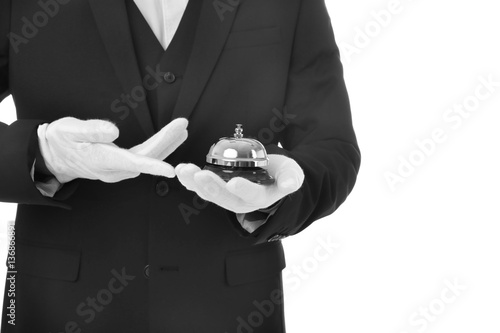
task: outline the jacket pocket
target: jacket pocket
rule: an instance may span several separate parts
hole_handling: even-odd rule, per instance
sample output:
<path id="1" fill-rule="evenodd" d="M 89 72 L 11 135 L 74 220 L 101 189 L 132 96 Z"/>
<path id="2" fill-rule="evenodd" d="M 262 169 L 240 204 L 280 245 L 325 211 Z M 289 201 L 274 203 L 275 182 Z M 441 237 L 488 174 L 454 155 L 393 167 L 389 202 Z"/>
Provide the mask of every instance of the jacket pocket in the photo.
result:
<path id="1" fill-rule="evenodd" d="M 16 247 L 16 266 L 18 273 L 45 278 L 73 282 L 77 280 L 79 272 L 81 252 L 78 250 L 55 248 L 47 246 L 32 245 L 24 242 L 17 242 Z"/>
<path id="2" fill-rule="evenodd" d="M 229 49 L 249 47 L 269 45 L 279 43 L 281 39 L 280 27 L 270 27 L 272 28 L 267 28 L 255 30 L 237 31 L 230 33 L 227 41 L 225 45 L 225 49 Z"/>
<path id="3" fill-rule="evenodd" d="M 226 281 L 230 286 L 234 286 L 271 278 L 281 273 L 286 265 L 283 247 L 281 242 L 277 241 L 255 246 L 247 250 L 231 252 L 226 256 L 225 264 L 226 274 Z"/>

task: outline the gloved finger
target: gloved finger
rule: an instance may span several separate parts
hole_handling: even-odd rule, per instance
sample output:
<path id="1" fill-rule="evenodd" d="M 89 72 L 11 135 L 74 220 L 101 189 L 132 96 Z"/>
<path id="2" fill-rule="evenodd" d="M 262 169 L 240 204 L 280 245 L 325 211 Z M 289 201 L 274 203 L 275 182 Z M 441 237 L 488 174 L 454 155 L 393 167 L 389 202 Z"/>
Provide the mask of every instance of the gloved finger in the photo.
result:
<path id="1" fill-rule="evenodd" d="M 175 172 L 180 183 L 187 189 L 191 191 L 195 191 L 195 193 L 197 189 L 197 185 L 194 179 L 194 175 L 201 170 L 199 167 L 193 164 L 180 164 L 175 167 Z"/>
<path id="2" fill-rule="evenodd" d="M 252 182 L 244 178 L 240 177 L 235 177 L 228 182 L 226 186 L 227 190 L 244 201 L 250 203 L 257 205 L 266 200 L 268 196 L 268 190 L 275 185 L 266 186 L 260 185 Z"/>
<path id="3" fill-rule="evenodd" d="M 196 182 L 198 189 L 204 193 L 211 198 L 216 198 L 222 196 L 226 194 L 225 192 L 230 193 L 226 189 L 226 182 L 218 176 L 212 172 L 207 170 L 203 170 L 194 174 L 194 181 Z"/>
<path id="4" fill-rule="evenodd" d="M 163 160 L 169 156 L 173 152 L 187 139 L 188 135 L 187 128 L 188 124 L 188 120 L 184 118 L 177 118 L 164 127 L 157 133 L 143 143 L 133 147 L 130 150 L 131 152 L 142 155 L 158 159 Z"/>
<path id="5" fill-rule="evenodd" d="M 174 169 L 170 164 L 145 156 L 134 154 L 126 150 L 107 144 L 96 144 L 103 154 L 99 164 L 103 170 L 113 170 L 135 172 L 172 178 L 175 177 L 175 173 Z"/>
<path id="6" fill-rule="evenodd" d="M 78 142 L 103 143 L 110 143 L 117 139 L 119 135 L 119 130 L 114 124 L 109 121 L 96 119 L 92 120 L 81 120 L 70 117 L 63 118 L 50 125 L 57 125 L 57 131 L 67 139 Z M 49 124 L 49 131 L 51 129 Z"/>
<path id="7" fill-rule="evenodd" d="M 135 172 L 116 170 L 106 170 L 94 167 L 96 166 L 94 165 L 80 164 L 80 169 L 79 171 L 85 175 L 85 179 L 95 180 L 99 180 L 108 183 L 115 183 L 127 179 L 134 178 L 140 175 L 140 172 Z M 62 182 L 63 183 L 70 181 L 72 179 Z"/>
<path id="8" fill-rule="evenodd" d="M 128 179 L 137 178 L 140 174 L 139 172 L 119 171 L 113 170 L 114 171 L 108 170 L 102 170 L 96 175 L 95 179 L 97 179 L 103 182 L 108 183 L 115 183 Z"/>
<path id="9" fill-rule="evenodd" d="M 212 172 L 207 170 L 203 170 L 197 173 L 196 173 L 194 177 L 198 186 L 197 194 L 203 199 L 214 203 L 223 208 L 236 213 L 246 213 L 257 209 L 249 205 L 233 194 L 226 189 L 226 182 Z"/>

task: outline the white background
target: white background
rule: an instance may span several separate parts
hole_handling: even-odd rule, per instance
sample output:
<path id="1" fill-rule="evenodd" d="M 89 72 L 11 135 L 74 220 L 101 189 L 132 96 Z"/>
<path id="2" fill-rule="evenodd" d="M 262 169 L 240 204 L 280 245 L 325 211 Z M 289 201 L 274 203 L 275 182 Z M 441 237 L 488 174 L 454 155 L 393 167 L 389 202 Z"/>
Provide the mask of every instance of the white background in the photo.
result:
<path id="1" fill-rule="evenodd" d="M 344 205 L 331 216 L 317 222 L 300 234 L 285 240 L 288 266 L 284 273 L 288 333 L 317 332 L 374 332 L 379 333 L 450 332 L 500 332 L 500 292 L 499 191 L 500 95 L 499 41 L 500 21 L 494 0 L 431 0 L 369 1 L 326 0 L 340 49 L 351 100 L 354 123 L 362 153 L 362 167 L 355 189 Z M 15 205 L 0 204 L 0 258 L 6 258 L 6 224 L 15 217 Z M 11 123 L 15 118 L 15 110 L 10 97 L 0 105 L 0 121 Z M 386 178 L 388 173 L 402 177 L 391 187 Z M 488 91 L 481 78 L 499 83 Z M 463 116 L 448 110 L 461 105 L 465 111 Z M 435 131 L 440 131 L 440 141 L 429 145 Z M 414 167 L 402 169 L 401 160 L 411 160 Z M 0 275 L 5 276 L 5 267 L 0 265 Z M 418 142 L 428 142 L 424 148 L 419 148 Z"/>

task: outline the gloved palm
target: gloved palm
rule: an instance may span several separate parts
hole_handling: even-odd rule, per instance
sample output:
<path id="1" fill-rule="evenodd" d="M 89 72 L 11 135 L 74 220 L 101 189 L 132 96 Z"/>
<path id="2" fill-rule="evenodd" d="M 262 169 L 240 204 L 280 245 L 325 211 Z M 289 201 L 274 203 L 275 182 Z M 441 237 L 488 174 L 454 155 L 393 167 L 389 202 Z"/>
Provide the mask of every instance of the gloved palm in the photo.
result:
<path id="1" fill-rule="evenodd" d="M 187 139 L 187 120 L 180 118 L 173 121 L 152 137 L 143 143 L 128 150 L 120 148 L 113 143 L 119 136 L 119 130 L 112 122 L 101 120 L 80 120 L 70 117 L 66 117 L 48 124 L 43 124 L 38 127 L 39 146 L 47 168 L 62 184 L 77 178 L 89 179 L 112 183 L 135 177 L 142 173 L 173 178 L 175 174 L 174 168 L 169 164 L 162 161 Z"/>
<path id="2" fill-rule="evenodd" d="M 294 160 L 282 155 L 269 154 L 270 163 L 267 169 L 270 175 L 274 177 L 276 181 L 273 185 L 265 186 L 256 184 L 241 177 L 237 177 L 232 179 L 227 183 L 214 173 L 207 170 L 202 170 L 194 164 L 179 164 L 175 169 L 178 179 L 187 189 L 197 193 L 203 199 L 214 203 L 219 206 L 235 213 L 247 213 L 268 207 L 281 199 L 287 195 L 292 193 L 300 188 L 304 180 L 304 174 L 301 168 Z"/>

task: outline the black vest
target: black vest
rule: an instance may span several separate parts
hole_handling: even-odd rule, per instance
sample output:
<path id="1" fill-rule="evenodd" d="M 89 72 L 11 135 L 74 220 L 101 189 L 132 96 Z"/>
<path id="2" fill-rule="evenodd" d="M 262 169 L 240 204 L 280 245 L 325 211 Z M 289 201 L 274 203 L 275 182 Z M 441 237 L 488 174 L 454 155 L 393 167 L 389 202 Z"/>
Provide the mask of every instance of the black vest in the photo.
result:
<path id="1" fill-rule="evenodd" d="M 184 74 L 186 70 L 194 39 L 202 0 L 190 0 L 177 30 L 168 48 L 164 50 L 146 20 L 133 0 L 126 0 L 130 26 L 136 55 L 146 93 L 146 98 L 156 131 L 160 129 L 171 121 L 173 112 L 182 84 Z"/>

